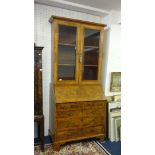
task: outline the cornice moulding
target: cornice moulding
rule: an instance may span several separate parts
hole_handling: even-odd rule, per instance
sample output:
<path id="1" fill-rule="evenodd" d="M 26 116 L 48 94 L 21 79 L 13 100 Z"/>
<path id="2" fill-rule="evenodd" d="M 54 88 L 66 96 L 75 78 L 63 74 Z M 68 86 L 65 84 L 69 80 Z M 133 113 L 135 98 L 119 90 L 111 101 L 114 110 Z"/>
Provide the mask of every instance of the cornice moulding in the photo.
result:
<path id="1" fill-rule="evenodd" d="M 79 4 L 71 2 L 70 2 L 63 0 L 34 0 L 35 3 L 40 4 L 46 5 L 50 6 L 57 7 L 69 10 L 81 12 L 90 14 L 99 16 L 103 17 L 109 14 L 111 12 L 109 12 L 105 10 L 100 9 L 93 7 Z"/>

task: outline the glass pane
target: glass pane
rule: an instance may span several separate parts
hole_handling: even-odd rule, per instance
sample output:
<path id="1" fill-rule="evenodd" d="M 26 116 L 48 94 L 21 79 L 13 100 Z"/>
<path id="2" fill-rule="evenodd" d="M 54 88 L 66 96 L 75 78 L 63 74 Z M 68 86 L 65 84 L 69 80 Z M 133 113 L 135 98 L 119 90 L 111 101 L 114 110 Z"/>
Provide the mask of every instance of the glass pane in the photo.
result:
<path id="1" fill-rule="evenodd" d="M 62 44 L 60 43 L 64 44 L 68 44 L 75 45 L 76 43 L 76 30 L 77 28 L 76 27 L 61 25 L 59 25 L 59 43 Z"/>
<path id="2" fill-rule="evenodd" d="M 78 28 L 69 26 L 61 25 L 59 27 L 59 31 L 58 48 L 58 79 L 59 81 L 64 80 L 75 80 L 75 76 L 76 62 L 76 31 L 77 29 Z"/>
<path id="3" fill-rule="evenodd" d="M 75 65 L 76 61 L 76 57 L 75 53 L 76 55 L 75 51 L 76 53 L 75 47 L 67 46 L 65 46 L 59 45 L 59 49 L 58 60 L 58 65 L 66 64 L 64 65 L 68 64 L 73 65 Z"/>
<path id="4" fill-rule="evenodd" d="M 99 30 L 89 29 L 85 29 L 84 40 L 85 47 L 86 46 L 94 46 L 98 47 L 99 46 L 100 32 Z"/>
<path id="5" fill-rule="evenodd" d="M 74 80 L 75 78 L 75 67 L 73 66 L 65 66 L 63 65 L 61 66 L 62 65 L 58 66 L 58 79 L 59 81 L 66 80 Z"/>
<path id="6" fill-rule="evenodd" d="M 97 76 L 98 68 L 96 67 L 84 66 L 83 69 L 84 71 L 83 76 L 83 80 L 97 80 Z"/>
<path id="7" fill-rule="evenodd" d="M 83 60 L 84 58 L 83 63 L 83 80 L 97 80 L 98 76 L 98 68 L 99 52 L 99 45 L 100 35 L 100 31 L 91 29 L 85 29 L 84 38 L 84 49 Z"/>

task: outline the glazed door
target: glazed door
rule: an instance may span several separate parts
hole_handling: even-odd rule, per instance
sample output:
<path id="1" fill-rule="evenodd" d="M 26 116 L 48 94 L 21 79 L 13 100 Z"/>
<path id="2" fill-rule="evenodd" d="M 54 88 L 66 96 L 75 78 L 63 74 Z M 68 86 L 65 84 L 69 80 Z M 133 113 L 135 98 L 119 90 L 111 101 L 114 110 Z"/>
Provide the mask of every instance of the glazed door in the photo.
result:
<path id="1" fill-rule="evenodd" d="M 102 61 L 101 63 L 102 57 L 103 39 L 103 27 L 100 27 L 94 26 L 85 25 L 81 27 L 81 34 L 82 38 L 81 42 L 80 65 L 80 83 L 85 84 L 97 84 L 101 82 L 101 67 Z"/>
<path id="2" fill-rule="evenodd" d="M 55 60 L 55 77 L 54 77 L 57 84 L 66 84 L 64 83 L 70 84 L 74 84 L 78 83 L 78 73 L 79 69 L 78 60 L 79 42 L 78 43 L 79 37 L 79 24 L 71 22 L 60 21 L 56 21 L 58 22 L 55 22 L 55 37 L 54 35 L 55 42 L 55 57 L 56 55 L 54 62 Z"/>

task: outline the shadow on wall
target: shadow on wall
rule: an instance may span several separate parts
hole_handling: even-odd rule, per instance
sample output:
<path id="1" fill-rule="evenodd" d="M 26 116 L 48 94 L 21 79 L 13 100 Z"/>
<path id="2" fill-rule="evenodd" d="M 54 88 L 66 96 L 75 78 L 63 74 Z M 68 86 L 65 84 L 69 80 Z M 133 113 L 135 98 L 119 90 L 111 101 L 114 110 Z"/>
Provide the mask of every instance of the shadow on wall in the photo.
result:
<path id="1" fill-rule="evenodd" d="M 105 93 L 106 89 L 106 82 L 107 78 L 106 80 L 107 75 L 106 77 L 107 73 L 108 61 L 108 53 L 109 47 L 110 33 L 110 29 L 109 28 L 105 30 L 104 33 L 104 43 L 103 54 L 102 69 L 102 83 L 104 91 Z"/>
<path id="2" fill-rule="evenodd" d="M 52 136 L 53 126 L 54 121 L 53 123 L 54 118 L 53 120 L 54 107 L 54 104 L 53 95 L 54 97 L 53 92 L 54 94 L 53 89 L 53 83 L 50 83 L 49 86 L 50 90 L 49 97 L 49 124 L 48 135 Z"/>

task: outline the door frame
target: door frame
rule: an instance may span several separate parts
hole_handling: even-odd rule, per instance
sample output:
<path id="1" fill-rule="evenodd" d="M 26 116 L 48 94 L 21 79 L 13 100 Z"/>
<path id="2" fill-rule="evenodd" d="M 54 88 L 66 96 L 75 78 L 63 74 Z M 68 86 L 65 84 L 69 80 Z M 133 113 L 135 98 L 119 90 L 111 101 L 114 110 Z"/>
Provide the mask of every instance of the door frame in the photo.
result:
<path id="1" fill-rule="evenodd" d="M 79 80 L 78 77 L 79 77 L 78 73 L 79 75 L 79 58 L 80 44 L 79 39 L 80 41 L 80 24 L 78 23 L 73 22 L 69 21 L 55 19 L 54 24 L 54 83 L 57 84 L 78 84 Z M 75 27 L 77 28 L 76 35 L 76 59 L 75 76 L 75 80 L 65 80 L 59 81 L 58 78 L 58 41 L 59 29 L 59 25 L 62 25 Z"/>
<path id="2" fill-rule="evenodd" d="M 83 63 L 80 63 L 80 70 L 79 74 L 80 72 L 79 79 L 79 84 L 101 84 L 101 76 L 102 70 L 101 72 L 102 68 L 102 63 L 103 47 L 103 43 L 104 31 L 104 27 L 100 26 L 90 25 L 86 24 L 82 24 L 80 28 L 80 36 L 82 36 L 80 44 L 80 54 L 82 55 L 82 59 L 83 61 L 84 51 L 84 30 L 86 29 L 90 29 L 99 30 L 100 32 L 99 50 L 98 68 L 98 73 L 97 80 L 82 80 L 83 70 Z"/>

